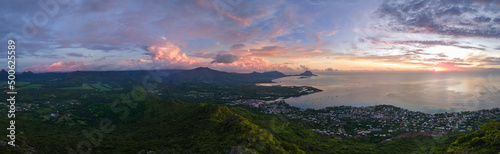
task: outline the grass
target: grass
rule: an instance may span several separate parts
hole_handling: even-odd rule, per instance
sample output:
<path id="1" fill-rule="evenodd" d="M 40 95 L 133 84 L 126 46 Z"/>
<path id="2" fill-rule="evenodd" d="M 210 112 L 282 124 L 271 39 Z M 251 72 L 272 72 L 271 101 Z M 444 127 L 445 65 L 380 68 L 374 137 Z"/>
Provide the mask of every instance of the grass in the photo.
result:
<path id="1" fill-rule="evenodd" d="M 16 88 L 16 90 L 27 89 L 41 88 L 43 85 L 41 84 L 30 84 L 30 85 L 19 88 Z"/>
<path id="2" fill-rule="evenodd" d="M 93 87 L 86 85 L 82 87 L 82 86 L 73 87 L 61 88 L 62 89 L 75 90 L 90 89 L 95 89 Z"/>
<path id="3" fill-rule="evenodd" d="M 110 91 L 111 89 L 106 87 L 101 84 L 90 84 L 90 86 L 96 89 L 99 89 L 101 91 Z"/>
<path id="4" fill-rule="evenodd" d="M 210 95 L 214 93 L 206 92 L 200 92 L 192 90 L 193 91 L 189 91 L 188 93 L 193 94 L 203 94 Z"/>
<path id="5" fill-rule="evenodd" d="M 29 85 L 31 83 L 29 82 L 16 82 L 16 86 L 22 87 L 21 86 Z"/>
<path id="6" fill-rule="evenodd" d="M 113 89 L 113 87 L 107 84 L 102 84 L 102 86 L 110 89 Z"/>

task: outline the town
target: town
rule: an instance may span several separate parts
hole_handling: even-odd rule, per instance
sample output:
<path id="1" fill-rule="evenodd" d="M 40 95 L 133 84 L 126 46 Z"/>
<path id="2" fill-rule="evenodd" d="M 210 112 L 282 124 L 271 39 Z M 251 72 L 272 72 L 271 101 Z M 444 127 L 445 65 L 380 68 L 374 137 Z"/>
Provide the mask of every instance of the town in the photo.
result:
<path id="1" fill-rule="evenodd" d="M 390 105 L 381 105 L 361 107 L 341 106 L 329 107 L 322 109 L 302 109 L 291 106 L 282 100 L 276 101 L 269 101 L 252 99 L 250 100 L 234 100 L 232 105 L 240 105 L 257 108 L 262 112 L 268 114 L 282 114 L 291 119 L 299 119 L 307 122 L 312 126 L 309 130 L 326 135 L 330 135 L 336 138 L 349 137 L 384 137 L 388 138 L 406 136 L 422 135 L 433 136 L 441 136 L 451 132 L 456 132 L 475 131 L 484 123 L 492 119 L 497 119 L 500 115 L 500 108 L 489 109 L 474 111 L 463 111 L 459 112 L 431 114 L 427 113 L 412 111 Z"/>

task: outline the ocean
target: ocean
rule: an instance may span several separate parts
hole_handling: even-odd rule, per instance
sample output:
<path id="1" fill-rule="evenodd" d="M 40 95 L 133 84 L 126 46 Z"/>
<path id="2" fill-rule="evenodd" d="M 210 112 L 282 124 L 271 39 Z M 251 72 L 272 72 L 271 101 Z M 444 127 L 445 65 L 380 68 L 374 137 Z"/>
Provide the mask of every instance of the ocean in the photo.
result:
<path id="1" fill-rule="evenodd" d="M 338 106 L 342 105 L 353 106 L 367 106 L 385 104 L 393 105 L 414 111 L 419 111 L 427 113 L 433 113 L 452 112 L 496 108 L 500 107 L 500 72 L 324 72 L 315 76 L 301 79 L 297 76 L 291 76 L 273 80 L 274 83 L 258 84 L 266 86 L 280 85 L 285 86 L 312 86 L 323 90 L 323 92 L 285 99 L 288 104 L 302 108 L 310 108 L 317 109 L 332 106 Z"/>

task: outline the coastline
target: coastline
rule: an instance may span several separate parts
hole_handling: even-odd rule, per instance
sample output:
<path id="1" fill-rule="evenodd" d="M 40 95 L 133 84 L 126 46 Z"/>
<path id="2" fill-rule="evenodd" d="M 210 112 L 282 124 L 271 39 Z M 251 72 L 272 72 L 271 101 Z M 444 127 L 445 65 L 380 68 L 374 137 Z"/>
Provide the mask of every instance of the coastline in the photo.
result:
<path id="1" fill-rule="evenodd" d="M 306 86 L 321 89 L 323 93 L 316 93 L 313 95 L 300 95 L 304 97 L 295 97 L 287 98 L 286 102 L 295 106 L 306 109 L 309 108 L 320 109 L 328 107 L 346 105 L 359 107 L 388 104 L 416 111 L 433 114 L 451 112 L 472 111 L 500 107 L 500 104 L 493 102 L 486 102 L 482 101 L 496 98 L 494 91 L 485 91 L 491 89 L 480 89 L 480 87 L 474 85 L 493 87 L 497 82 L 492 82 L 493 85 L 486 85 L 483 74 L 468 75 L 455 77 L 449 76 L 421 74 L 415 74 L 408 76 L 404 74 L 390 75 L 377 74 L 372 76 L 366 76 L 362 74 L 354 73 L 349 75 L 339 74 L 320 74 L 322 76 L 299 79 L 290 76 L 275 79 L 270 83 L 258 83 L 257 86 Z M 484 91 L 484 95 L 477 94 L 477 91 Z M 493 78 L 492 81 L 496 81 L 500 78 Z M 470 89 L 470 85 L 475 86 Z"/>

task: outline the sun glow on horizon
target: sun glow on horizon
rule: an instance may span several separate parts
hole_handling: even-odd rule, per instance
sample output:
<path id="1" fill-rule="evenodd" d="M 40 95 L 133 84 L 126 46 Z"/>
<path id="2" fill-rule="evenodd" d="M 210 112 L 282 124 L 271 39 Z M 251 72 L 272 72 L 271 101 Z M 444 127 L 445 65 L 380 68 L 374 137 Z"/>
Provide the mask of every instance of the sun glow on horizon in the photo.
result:
<path id="1" fill-rule="evenodd" d="M 439 67 L 433 67 L 432 71 L 433 70 L 435 72 L 447 71 L 446 70 L 446 69 Z"/>

